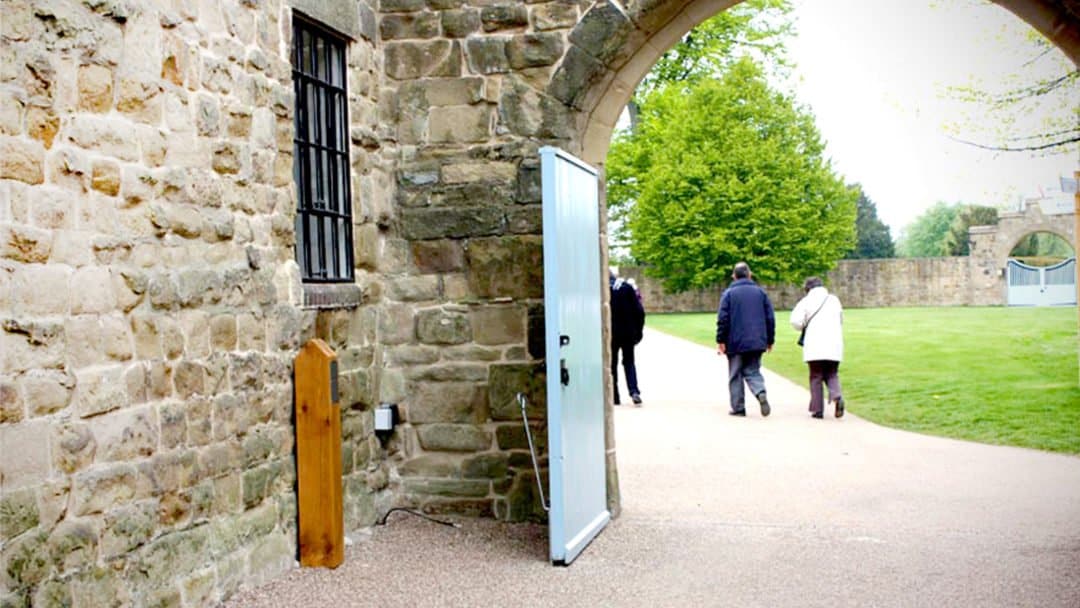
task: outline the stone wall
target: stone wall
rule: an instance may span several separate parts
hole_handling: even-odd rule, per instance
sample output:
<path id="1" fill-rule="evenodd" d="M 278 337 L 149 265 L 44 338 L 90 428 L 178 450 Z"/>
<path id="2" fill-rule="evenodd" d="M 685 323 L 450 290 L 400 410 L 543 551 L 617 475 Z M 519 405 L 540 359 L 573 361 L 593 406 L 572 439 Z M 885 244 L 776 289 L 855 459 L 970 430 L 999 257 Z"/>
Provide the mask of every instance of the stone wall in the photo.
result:
<path id="1" fill-rule="evenodd" d="M 983 276 L 981 266 L 973 270 L 972 257 L 947 257 L 943 258 L 855 260 L 841 260 L 835 269 L 825 276 L 826 285 L 849 308 L 879 307 L 1001 305 L 1005 304 L 1005 284 L 995 263 L 993 273 Z M 722 289 L 701 290 L 679 294 L 667 294 L 656 280 L 644 276 L 640 268 L 619 269 L 625 276 L 634 277 L 640 288 L 648 312 L 699 312 L 716 310 Z M 802 295 L 801 285 L 765 285 L 776 309 L 792 309 Z"/>
<path id="2" fill-rule="evenodd" d="M 342 359 L 348 527 L 370 525 L 390 477 L 370 428 L 376 323 L 372 309 L 355 305 L 322 312 L 300 306 L 306 297 L 293 260 L 293 99 L 289 59 L 290 9 L 280 2 L 63 1 L 35 2 L 7 0 L 0 16 L 0 452 L 0 606 L 51 605 L 211 605 L 242 584 L 256 584 L 293 566 L 296 552 L 291 363 L 300 343 L 319 335 L 334 345 Z M 369 33 L 350 46 L 357 233 L 371 234 L 381 205 L 390 205 L 389 175 L 365 135 L 376 130 L 378 60 Z M 370 290 L 373 282 L 361 273 L 359 289 Z M 357 246 L 375 248 L 372 239 L 360 238 Z"/>

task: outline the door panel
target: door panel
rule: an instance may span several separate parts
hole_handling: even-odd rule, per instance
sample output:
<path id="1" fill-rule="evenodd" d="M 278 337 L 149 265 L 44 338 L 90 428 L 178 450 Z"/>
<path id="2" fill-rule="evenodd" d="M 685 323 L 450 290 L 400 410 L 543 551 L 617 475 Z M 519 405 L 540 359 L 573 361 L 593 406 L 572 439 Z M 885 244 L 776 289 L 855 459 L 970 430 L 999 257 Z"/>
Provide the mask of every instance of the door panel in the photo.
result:
<path id="1" fill-rule="evenodd" d="M 607 510 L 605 458 L 601 316 L 602 289 L 606 284 L 600 268 L 598 173 L 580 160 L 553 147 L 540 149 L 542 165 L 547 388 L 551 509 L 550 514 L 550 554 L 553 564 L 568 565 L 603 528 L 611 518 Z"/>

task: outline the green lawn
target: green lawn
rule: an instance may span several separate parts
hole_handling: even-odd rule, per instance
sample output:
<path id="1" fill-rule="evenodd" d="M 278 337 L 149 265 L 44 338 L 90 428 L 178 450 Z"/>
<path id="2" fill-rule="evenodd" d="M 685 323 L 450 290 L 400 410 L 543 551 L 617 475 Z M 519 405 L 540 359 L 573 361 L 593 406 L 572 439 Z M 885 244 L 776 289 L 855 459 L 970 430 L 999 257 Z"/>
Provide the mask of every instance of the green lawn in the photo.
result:
<path id="1" fill-rule="evenodd" d="M 850 309 L 845 311 L 845 358 L 840 372 L 848 409 L 873 422 L 913 431 L 984 442 L 1080 454 L 1080 391 L 1078 387 L 1077 314 L 1076 308 L 920 308 Z M 777 311 L 777 344 L 764 361 L 765 367 L 804 385 L 808 376 L 786 311 Z M 715 314 L 649 314 L 648 327 L 714 347 Z"/>

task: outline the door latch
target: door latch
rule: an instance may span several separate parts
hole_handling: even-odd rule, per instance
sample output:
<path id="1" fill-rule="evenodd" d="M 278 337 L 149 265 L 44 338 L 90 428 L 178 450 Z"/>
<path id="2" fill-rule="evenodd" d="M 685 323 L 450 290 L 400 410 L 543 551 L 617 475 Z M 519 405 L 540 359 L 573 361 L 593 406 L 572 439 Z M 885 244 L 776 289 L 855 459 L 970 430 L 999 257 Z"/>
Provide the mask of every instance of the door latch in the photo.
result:
<path id="1" fill-rule="evenodd" d="M 560 381 L 563 386 L 568 386 L 570 381 L 570 376 L 569 371 L 566 366 L 566 359 L 562 358 L 560 361 Z M 559 345 L 561 348 L 570 344 L 570 336 L 566 335 L 559 335 Z"/>

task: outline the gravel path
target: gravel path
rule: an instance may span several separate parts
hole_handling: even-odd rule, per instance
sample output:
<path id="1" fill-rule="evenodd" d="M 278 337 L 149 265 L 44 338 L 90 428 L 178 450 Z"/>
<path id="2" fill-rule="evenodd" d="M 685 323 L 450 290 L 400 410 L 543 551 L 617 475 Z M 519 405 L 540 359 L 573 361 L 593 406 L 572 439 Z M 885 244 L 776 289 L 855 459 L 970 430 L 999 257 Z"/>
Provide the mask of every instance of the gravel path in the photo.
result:
<path id="1" fill-rule="evenodd" d="M 326 605 L 366 607 L 483 606 L 973 606 L 1080 607 L 1080 458 L 937 438 L 882 428 L 852 416 L 811 420 L 806 411 L 808 396 L 803 388 L 767 373 L 773 415 L 763 420 L 751 406 L 745 419 L 726 416 L 725 365 L 713 351 L 649 331 L 638 352 L 644 408 L 616 408 L 616 430 L 623 512 L 568 569 L 547 565 L 546 527 L 460 519 L 461 528 L 445 527 L 404 514 L 392 514 L 389 525 L 364 534 L 348 549 L 345 563 L 336 570 L 298 569 L 275 582 L 234 595 L 227 606 L 283 607 Z"/>

